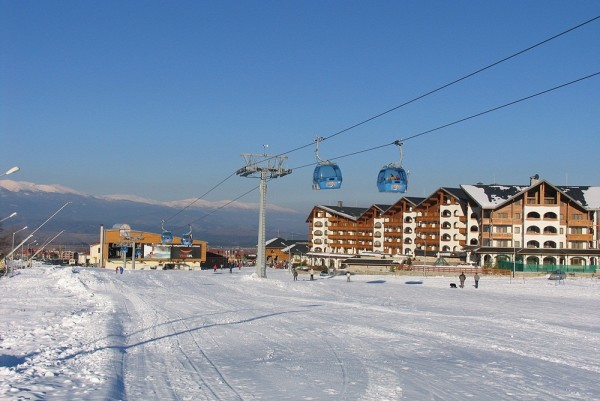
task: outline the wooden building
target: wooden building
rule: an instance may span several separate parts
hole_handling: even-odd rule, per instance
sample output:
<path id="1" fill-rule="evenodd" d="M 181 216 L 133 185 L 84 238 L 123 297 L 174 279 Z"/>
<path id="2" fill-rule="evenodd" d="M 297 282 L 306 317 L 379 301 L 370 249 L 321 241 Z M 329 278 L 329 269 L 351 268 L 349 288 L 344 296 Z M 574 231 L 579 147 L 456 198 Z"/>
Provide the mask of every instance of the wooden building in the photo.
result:
<path id="1" fill-rule="evenodd" d="M 529 185 L 462 185 L 458 188 L 441 187 L 426 198 L 404 197 L 391 205 L 374 205 L 365 208 L 321 205 L 314 206 L 308 218 L 310 255 L 314 265 L 339 268 L 342 260 L 363 253 L 374 252 L 392 257 L 401 255 L 426 261 L 442 256 L 489 266 L 504 260 L 518 260 L 530 264 L 598 266 L 600 257 L 599 240 L 600 187 L 578 186 L 556 186 L 533 176 Z"/>

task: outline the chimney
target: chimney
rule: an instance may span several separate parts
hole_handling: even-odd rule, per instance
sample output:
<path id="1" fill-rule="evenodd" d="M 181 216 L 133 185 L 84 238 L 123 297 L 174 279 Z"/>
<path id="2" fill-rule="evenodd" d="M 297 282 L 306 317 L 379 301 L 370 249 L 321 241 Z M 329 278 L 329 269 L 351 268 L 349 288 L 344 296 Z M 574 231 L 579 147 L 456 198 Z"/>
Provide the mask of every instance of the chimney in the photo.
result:
<path id="1" fill-rule="evenodd" d="M 539 183 L 540 181 L 539 176 L 540 175 L 536 174 L 530 177 L 530 186 L 533 186 Z"/>

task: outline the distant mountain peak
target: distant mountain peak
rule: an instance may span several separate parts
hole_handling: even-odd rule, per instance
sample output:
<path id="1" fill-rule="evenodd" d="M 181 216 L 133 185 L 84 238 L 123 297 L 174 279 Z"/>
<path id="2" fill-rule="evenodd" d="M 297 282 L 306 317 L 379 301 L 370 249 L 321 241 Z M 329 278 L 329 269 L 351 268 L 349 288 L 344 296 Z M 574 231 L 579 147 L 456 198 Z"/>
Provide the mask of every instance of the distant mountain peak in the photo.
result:
<path id="1" fill-rule="evenodd" d="M 0 180 L 0 189 L 4 189 L 11 192 L 30 192 L 60 194 L 69 194 L 99 199 L 109 201 L 128 201 L 132 202 L 158 206 L 164 206 L 174 208 L 186 208 L 190 207 L 199 208 L 210 208 L 217 209 L 224 208 L 248 210 L 254 210 L 258 209 L 258 204 L 227 200 L 211 201 L 200 199 L 188 199 L 169 201 L 158 201 L 135 195 L 127 194 L 97 195 L 86 194 L 64 186 L 56 184 L 38 184 L 22 181 Z M 272 204 L 268 204 L 267 209 L 280 212 L 289 213 L 298 213 L 297 211 Z"/>
<path id="2" fill-rule="evenodd" d="M 0 180 L 0 187 L 8 191 L 13 192 L 44 192 L 49 193 L 72 194 L 82 196 L 89 196 L 85 194 L 64 186 L 56 184 L 37 184 L 29 182 L 21 181 L 4 180 Z"/>

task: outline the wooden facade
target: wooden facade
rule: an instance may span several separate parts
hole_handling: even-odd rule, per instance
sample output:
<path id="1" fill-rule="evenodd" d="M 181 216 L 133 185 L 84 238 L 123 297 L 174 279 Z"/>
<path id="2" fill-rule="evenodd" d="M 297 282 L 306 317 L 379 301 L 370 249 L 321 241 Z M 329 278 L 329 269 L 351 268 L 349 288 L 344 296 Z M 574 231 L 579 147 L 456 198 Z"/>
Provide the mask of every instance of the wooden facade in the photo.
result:
<path id="1" fill-rule="evenodd" d="M 314 206 L 307 220 L 309 227 L 309 245 L 313 256 L 333 257 L 338 260 L 368 252 L 417 258 L 438 255 L 458 255 L 464 259 L 473 259 L 482 265 L 494 262 L 510 248 L 519 248 L 521 258 L 532 263 L 581 263 L 596 265 L 600 255 L 598 247 L 599 206 L 586 207 L 569 195 L 569 191 L 580 190 L 576 187 L 570 187 L 563 190 L 544 181 L 535 181 L 523 190 L 515 186 L 508 195 L 490 195 L 491 203 L 483 202 L 473 197 L 469 189 L 455 188 L 440 188 L 426 198 L 402 198 L 392 205 L 373 205 L 367 208 L 345 208 L 341 205 L 333 206 Z M 504 186 L 486 186 L 495 190 L 504 191 Z"/>

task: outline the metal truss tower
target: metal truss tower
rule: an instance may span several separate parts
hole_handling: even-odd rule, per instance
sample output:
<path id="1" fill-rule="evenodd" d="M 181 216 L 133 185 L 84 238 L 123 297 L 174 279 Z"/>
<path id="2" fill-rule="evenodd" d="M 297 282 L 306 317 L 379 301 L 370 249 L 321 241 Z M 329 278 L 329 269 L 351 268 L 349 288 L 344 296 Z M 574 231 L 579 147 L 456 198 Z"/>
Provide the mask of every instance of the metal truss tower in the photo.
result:
<path id="1" fill-rule="evenodd" d="M 269 145 L 263 145 L 265 149 L 265 153 L 259 154 L 241 153 L 246 165 L 239 169 L 235 174 L 246 177 L 260 178 L 260 194 L 259 217 L 257 251 L 256 274 L 261 278 L 266 278 L 266 269 L 265 250 L 266 246 L 265 239 L 266 217 L 266 204 L 267 180 L 278 178 L 292 173 L 292 169 L 284 169 L 283 165 L 288 156 L 266 155 L 266 149 Z"/>

